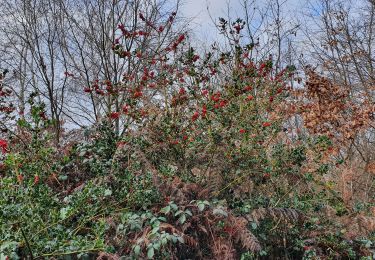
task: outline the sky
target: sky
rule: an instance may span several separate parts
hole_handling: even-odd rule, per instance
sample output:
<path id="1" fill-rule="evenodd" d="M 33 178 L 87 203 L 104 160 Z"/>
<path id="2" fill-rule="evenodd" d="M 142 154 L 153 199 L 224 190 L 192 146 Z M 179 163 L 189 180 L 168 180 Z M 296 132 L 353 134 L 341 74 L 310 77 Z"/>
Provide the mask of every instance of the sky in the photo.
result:
<path id="1" fill-rule="evenodd" d="M 219 37 L 220 37 L 215 27 L 211 18 L 216 19 L 219 17 L 227 17 L 228 9 L 231 18 L 243 17 L 244 12 L 241 3 L 244 0 L 184 0 L 182 7 L 180 11 L 185 17 L 192 18 L 190 25 L 194 32 L 197 38 L 205 42 L 211 42 Z M 285 2 L 284 7 L 283 7 L 287 15 L 290 15 L 291 19 L 295 19 L 296 10 L 301 10 L 306 7 L 306 0 L 284 0 Z M 260 6 L 265 5 L 266 1 L 264 0 L 255 0 Z"/>
<path id="2" fill-rule="evenodd" d="M 203 41 L 210 41 L 215 40 L 219 36 L 212 19 L 216 19 L 221 16 L 225 16 L 228 10 L 228 5 L 231 15 L 239 14 L 239 10 L 241 10 L 240 2 L 237 0 L 185 0 L 183 7 L 182 5 L 181 13 L 185 16 L 192 19 L 190 25 L 196 35 L 197 38 Z"/>

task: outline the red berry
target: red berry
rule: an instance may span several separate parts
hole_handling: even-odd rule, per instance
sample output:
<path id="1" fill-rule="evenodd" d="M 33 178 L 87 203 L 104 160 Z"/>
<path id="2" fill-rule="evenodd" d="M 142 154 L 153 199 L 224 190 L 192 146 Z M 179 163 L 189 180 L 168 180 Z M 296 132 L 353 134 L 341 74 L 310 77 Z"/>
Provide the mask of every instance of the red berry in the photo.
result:
<path id="1" fill-rule="evenodd" d="M 269 122 L 264 122 L 263 125 L 263 127 L 267 127 L 271 126 L 271 123 Z"/>
<path id="2" fill-rule="evenodd" d="M 133 97 L 136 98 L 142 97 L 143 95 L 144 94 L 140 91 L 137 91 L 135 92 Z"/>
<path id="3" fill-rule="evenodd" d="M 8 144 L 6 140 L 2 139 L 0 139 L 0 147 L 3 154 L 4 154 L 6 153 L 8 148 Z"/>
<path id="4" fill-rule="evenodd" d="M 122 108 L 124 114 L 127 114 L 128 113 L 128 109 L 129 109 L 127 105 L 124 105 Z"/>
<path id="5" fill-rule="evenodd" d="M 203 105 L 202 112 L 202 118 L 204 118 L 205 117 L 207 113 L 207 109 L 206 105 Z"/>
<path id="6" fill-rule="evenodd" d="M 18 176 L 17 174 L 17 179 L 19 183 L 22 183 L 24 178 L 23 175 L 19 174 Z"/>
<path id="7" fill-rule="evenodd" d="M 253 100 L 254 97 L 252 95 L 248 95 L 250 96 L 246 97 L 246 100 L 249 101 Z"/>
<path id="8" fill-rule="evenodd" d="M 38 175 L 35 175 L 34 178 L 34 185 L 38 184 L 39 183 L 39 179 L 40 180 Z"/>
<path id="9" fill-rule="evenodd" d="M 177 41 L 179 43 L 183 41 L 185 39 L 185 35 L 183 34 L 181 35 L 180 35 Z"/>
<path id="10" fill-rule="evenodd" d="M 112 119 L 118 119 L 120 114 L 119 112 L 111 112 L 110 117 Z"/>
<path id="11" fill-rule="evenodd" d="M 252 87 L 251 86 L 247 86 L 243 89 L 246 93 L 246 91 L 251 91 L 252 89 Z"/>
<path id="12" fill-rule="evenodd" d="M 186 90 L 184 88 L 180 88 L 179 93 L 181 95 L 182 95 L 186 94 Z"/>
<path id="13" fill-rule="evenodd" d="M 125 141 L 119 141 L 118 143 L 117 141 L 117 146 L 118 148 L 122 148 L 126 143 Z"/>
<path id="14" fill-rule="evenodd" d="M 192 117 L 192 121 L 196 121 L 198 119 L 199 115 L 200 114 L 196 111 L 193 115 Z"/>

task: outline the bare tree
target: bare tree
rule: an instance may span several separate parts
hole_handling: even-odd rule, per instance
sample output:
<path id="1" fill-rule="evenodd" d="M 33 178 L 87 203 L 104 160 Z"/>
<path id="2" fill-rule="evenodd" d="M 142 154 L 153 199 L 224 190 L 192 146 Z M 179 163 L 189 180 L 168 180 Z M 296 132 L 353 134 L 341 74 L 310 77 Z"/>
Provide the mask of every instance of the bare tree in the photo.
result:
<path id="1" fill-rule="evenodd" d="M 337 82 L 346 86 L 350 86 L 353 96 L 358 96 L 359 92 L 363 92 L 368 96 L 374 98 L 374 93 L 372 89 L 375 82 L 374 70 L 375 54 L 374 50 L 375 44 L 374 32 L 375 20 L 375 2 L 370 0 L 358 1 L 335 1 L 321 0 L 311 4 L 310 17 L 307 21 L 305 31 L 311 51 L 305 59 L 310 59 L 310 63 L 320 64 L 319 68 Z"/>
<path id="2" fill-rule="evenodd" d="M 375 77 L 374 70 L 375 54 L 374 50 L 375 46 L 374 30 L 375 26 L 375 2 L 371 0 L 356 1 L 330 0 L 319 0 L 310 3 L 310 7 L 305 17 L 304 30 L 306 37 L 304 57 L 303 63 L 313 65 L 320 73 L 324 74 L 348 93 L 348 101 L 353 103 L 362 108 L 372 111 L 372 121 L 374 119 Z M 349 165 L 355 165 L 358 177 L 351 185 L 363 187 L 358 189 L 366 195 L 361 197 L 362 202 L 374 199 L 369 196 L 373 187 L 373 178 L 369 168 L 375 157 L 373 149 L 368 148 L 374 146 L 375 140 L 375 123 L 371 121 L 366 131 L 359 132 L 350 140 L 340 152 L 340 158 Z M 355 119 L 362 123 L 363 118 L 359 117 Z M 350 115 L 353 111 L 348 110 L 344 112 Z"/>
<path id="3" fill-rule="evenodd" d="M 17 91 L 20 102 L 20 109 L 22 113 L 25 108 L 25 99 L 26 87 L 31 85 L 32 91 L 37 91 L 43 100 L 48 106 L 48 111 L 53 123 L 57 143 L 58 142 L 61 130 L 61 117 L 63 109 L 67 83 L 61 76 L 61 69 L 64 65 L 61 59 L 61 50 L 59 47 L 59 33 L 62 29 L 62 20 L 63 20 L 60 3 L 55 1 L 16 1 L 4 1 L 3 6 L 9 23 L 1 28 L 3 34 L 8 43 L 4 44 L 17 56 L 12 57 L 11 65 L 16 68 L 14 71 L 14 78 L 18 80 L 19 86 L 13 86 Z"/>
<path id="4" fill-rule="evenodd" d="M 98 0 L 94 1 L 82 1 L 78 3 L 80 12 L 75 14 L 76 5 L 71 6 L 65 5 L 63 9 L 67 18 L 67 28 L 64 32 L 63 54 L 69 71 L 76 76 L 72 80 L 76 83 L 72 90 L 76 95 L 76 100 L 72 100 L 71 107 L 78 111 L 71 110 L 66 112 L 72 120 L 77 121 L 80 117 L 84 117 L 92 123 L 97 122 L 105 115 L 113 111 L 119 111 L 125 100 L 124 92 L 119 96 L 109 95 L 105 97 L 101 97 L 92 92 L 88 95 L 82 92 L 83 87 L 92 85 L 94 80 L 107 81 L 114 85 L 126 84 L 123 76 L 133 74 L 146 66 L 153 53 L 145 53 L 153 49 L 155 53 L 175 34 L 168 23 L 161 33 L 155 34 L 154 31 L 164 25 L 167 16 L 178 8 L 178 1 L 171 7 L 173 11 L 165 9 L 166 1 L 155 2 L 151 1 L 111 1 Z M 112 48 L 121 41 L 125 48 L 121 54 Z M 130 32 L 127 37 L 121 38 L 124 31 Z M 141 59 L 137 57 L 137 53 L 144 53 Z M 117 131 L 120 125 L 117 119 L 116 124 Z"/>
<path id="5" fill-rule="evenodd" d="M 148 66 L 151 57 L 172 38 L 179 32 L 172 29 L 169 16 L 178 9 L 179 1 L 172 4 L 165 0 L 161 1 L 93 0 L 64 0 L 60 1 L 46 0 L 2 0 L 4 20 L 0 27 L 0 33 L 2 37 L 0 51 L 2 55 L 1 64 L 9 68 L 12 72 L 11 85 L 18 100 L 17 104 L 22 115 L 26 108 L 27 95 L 33 92 L 38 92 L 40 96 L 40 101 L 47 104 L 48 114 L 52 118 L 57 144 L 61 134 L 63 122 L 69 127 L 89 125 L 100 121 L 104 115 L 120 110 L 126 98 L 126 93 L 121 91 L 119 95 L 102 95 L 101 89 L 84 93 L 85 88 L 90 88 L 94 85 L 107 84 L 107 87 L 120 88 L 127 84 L 124 76 L 132 74 L 138 77 L 141 71 Z M 121 41 L 125 47 L 120 53 L 115 47 Z M 119 133 L 120 121 L 116 120 L 116 128 Z M 128 36 L 123 38 L 125 30 Z M 143 53 L 141 58 L 138 53 Z"/>
<path id="6" fill-rule="evenodd" d="M 295 38 L 299 29 L 299 24 L 296 19 L 287 13 L 289 1 L 273 0 L 264 1 L 248 0 L 240 0 L 243 12 L 235 14 L 241 17 L 236 20 L 232 20 L 232 16 L 229 5 L 226 17 L 219 19 L 218 28 L 227 40 L 236 44 L 228 45 L 234 49 L 237 43 L 247 47 L 249 51 L 249 57 L 257 61 L 272 59 L 277 71 L 286 66 L 296 62 L 297 57 L 294 52 Z M 224 30 L 223 25 L 228 26 Z M 240 33 L 235 32 L 240 29 Z"/>

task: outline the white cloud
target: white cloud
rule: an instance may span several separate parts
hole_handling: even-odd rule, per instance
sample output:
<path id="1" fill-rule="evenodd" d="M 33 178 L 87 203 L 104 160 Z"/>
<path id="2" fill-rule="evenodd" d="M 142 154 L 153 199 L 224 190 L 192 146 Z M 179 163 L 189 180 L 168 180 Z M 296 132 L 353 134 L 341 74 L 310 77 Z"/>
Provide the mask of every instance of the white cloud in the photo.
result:
<path id="1" fill-rule="evenodd" d="M 201 41 L 202 44 L 206 43 L 210 43 L 216 40 L 220 39 L 219 32 L 215 27 L 214 22 L 220 17 L 228 18 L 228 11 L 231 19 L 240 18 L 244 18 L 244 9 L 242 5 L 243 0 L 185 0 L 181 10 L 184 17 L 191 18 L 189 26 L 192 28 L 198 42 Z M 301 10 L 306 6 L 306 0 L 288 0 L 283 4 L 286 15 L 293 19 L 302 14 Z M 260 0 L 256 1 L 256 5 L 264 6 L 268 0 Z"/>
<path id="2" fill-rule="evenodd" d="M 204 42 L 211 42 L 217 39 L 218 35 L 218 32 L 215 27 L 214 21 L 217 21 L 218 17 L 226 17 L 229 9 L 231 15 L 236 15 L 240 7 L 240 1 L 236 0 L 187 0 L 184 4 L 181 11 L 184 16 L 192 19 L 190 25 L 196 35 L 196 38 Z"/>

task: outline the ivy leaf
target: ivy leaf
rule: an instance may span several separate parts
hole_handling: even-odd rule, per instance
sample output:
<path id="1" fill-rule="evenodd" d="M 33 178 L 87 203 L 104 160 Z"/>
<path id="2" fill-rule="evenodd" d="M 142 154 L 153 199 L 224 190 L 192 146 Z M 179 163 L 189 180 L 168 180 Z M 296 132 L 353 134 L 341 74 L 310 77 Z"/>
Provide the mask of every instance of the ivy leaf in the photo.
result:
<path id="1" fill-rule="evenodd" d="M 160 213 L 168 214 L 170 212 L 171 208 L 171 206 L 169 205 L 165 207 L 163 207 L 160 211 Z"/>
<path id="2" fill-rule="evenodd" d="M 177 216 L 181 214 L 182 213 L 184 212 L 182 210 L 178 210 L 175 214 L 174 216 Z"/>
<path id="3" fill-rule="evenodd" d="M 159 226 L 155 227 L 154 227 L 151 232 L 151 234 L 154 234 L 158 232 L 159 230 Z"/>
<path id="4" fill-rule="evenodd" d="M 228 213 L 222 209 L 218 208 L 217 208 L 213 210 L 213 214 L 216 215 L 220 215 L 226 217 L 228 216 Z"/>
<path id="5" fill-rule="evenodd" d="M 163 238 L 161 241 L 162 246 L 163 245 L 166 245 L 168 243 L 168 239 L 167 238 Z"/>
<path id="6" fill-rule="evenodd" d="M 198 203 L 198 207 L 199 211 L 203 211 L 205 207 L 205 204 L 203 203 Z"/>
<path id="7" fill-rule="evenodd" d="M 162 216 L 158 217 L 159 220 L 165 222 L 167 221 L 165 217 L 160 217 Z"/>
<path id="8" fill-rule="evenodd" d="M 175 211 L 178 210 L 178 207 L 175 203 L 171 202 L 170 204 L 171 208 Z"/>
<path id="9" fill-rule="evenodd" d="M 161 242 L 160 241 L 156 241 L 153 245 L 153 248 L 157 250 L 159 250 L 161 245 Z"/>
<path id="10" fill-rule="evenodd" d="M 179 221 L 182 225 L 186 220 L 186 215 L 185 214 L 181 214 L 181 216 L 179 217 Z"/>
<path id="11" fill-rule="evenodd" d="M 148 259 L 152 259 L 154 255 L 154 249 L 151 245 L 151 248 L 150 246 L 147 252 L 147 255 Z"/>

